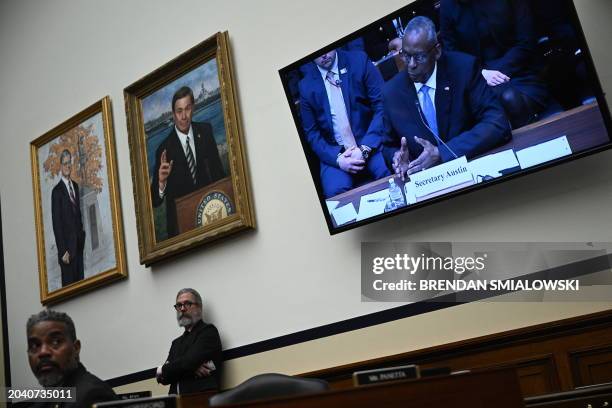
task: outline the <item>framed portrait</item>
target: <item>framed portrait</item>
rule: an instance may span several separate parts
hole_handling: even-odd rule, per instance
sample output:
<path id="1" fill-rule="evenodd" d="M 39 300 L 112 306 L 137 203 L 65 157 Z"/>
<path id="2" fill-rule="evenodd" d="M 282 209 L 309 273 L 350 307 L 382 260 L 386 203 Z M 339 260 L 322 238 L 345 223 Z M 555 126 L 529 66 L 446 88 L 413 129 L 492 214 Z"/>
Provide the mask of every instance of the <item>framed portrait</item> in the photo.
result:
<path id="1" fill-rule="evenodd" d="M 127 277 L 121 210 L 117 174 L 110 98 L 107 96 L 72 117 L 30 143 L 31 155 L 41 303 L 46 304 L 62 300 L 115 280 Z"/>
<path id="2" fill-rule="evenodd" d="M 148 265 L 229 235 L 255 226 L 240 120 L 227 35 L 225 31 L 212 36 L 128 87 L 124 91 L 128 128 L 141 264 Z"/>

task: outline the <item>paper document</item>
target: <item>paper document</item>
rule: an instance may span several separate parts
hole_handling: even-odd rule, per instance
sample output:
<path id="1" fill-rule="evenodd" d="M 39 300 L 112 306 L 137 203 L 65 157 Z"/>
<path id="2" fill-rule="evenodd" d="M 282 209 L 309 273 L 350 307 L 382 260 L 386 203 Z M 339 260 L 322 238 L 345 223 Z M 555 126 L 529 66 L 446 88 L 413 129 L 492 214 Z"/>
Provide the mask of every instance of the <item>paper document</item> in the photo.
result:
<path id="1" fill-rule="evenodd" d="M 331 213 L 335 220 L 337 225 L 339 226 L 351 221 L 355 220 L 357 218 L 357 214 L 354 205 L 351 203 L 344 206 L 334 209 Z"/>
<path id="2" fill-rule="evenodd" d="M 562 157 L 567 156 L 572 154 L 566 135 L 558 138 L 530 147 L 524 149 L 516 152 L 516 155 L 522 169 L 524 169 L 543 163 Z"/>
<path id="3" fill-rule="evenodd" d="M 357 222 L 374 216 L 379 215 L 384 213 L 386 204 L 389 200 L 389 189 L 385 189 L 374 193 L 362 196 L 360 201 L 359 212 L 357 218 Z"/>
<path id="4" fill-rule="evenodd" d="M 446 162 L 422 171 L 410 175 L 410 180 L 414 185 L 415 196 L 418 198 L 468 182 L 472 182 L 473 178 L 471 173 L 468 169 L 466 157 L 462 157 Z"/>
<path id="5" fill-rule="evenodd" d="M 488 176 L 493 178 L 500 177 L 503 170 L 514 168 L 518 168 L 520 165 L 512 148 L 498 153 L 491 154 L 469 162 L 468 166 L 476 182 L 482 182 L 484 178 Z"/>
<path id="6" fill-rule="evenodd" d="M 326 201 L 327 208 L 329 213 L 331 214 L 332 211 L 338 206 L 339 202 L 340 201 Z"/>

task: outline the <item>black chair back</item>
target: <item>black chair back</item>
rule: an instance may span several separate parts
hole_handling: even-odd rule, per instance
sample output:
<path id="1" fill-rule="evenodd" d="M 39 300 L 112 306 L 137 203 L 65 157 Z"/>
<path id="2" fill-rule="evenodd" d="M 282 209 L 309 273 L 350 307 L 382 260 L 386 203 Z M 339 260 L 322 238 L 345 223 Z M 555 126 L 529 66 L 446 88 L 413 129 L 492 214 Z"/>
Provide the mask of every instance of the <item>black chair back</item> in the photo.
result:
<path id="1" fill-rule="evenodd" d="M 249 379 L 232 389 L 222 393 L 217 394 L 210 398 L 209 402 L 211 407 L 217 407 L 230 404 L 241 403 L 271 398 L 293 396 L 318 393 L 329 390 L 329 386 L 327 382 L 322 380 L 294 377 L 281 374 L 269 373 L 257 375 Z"/>

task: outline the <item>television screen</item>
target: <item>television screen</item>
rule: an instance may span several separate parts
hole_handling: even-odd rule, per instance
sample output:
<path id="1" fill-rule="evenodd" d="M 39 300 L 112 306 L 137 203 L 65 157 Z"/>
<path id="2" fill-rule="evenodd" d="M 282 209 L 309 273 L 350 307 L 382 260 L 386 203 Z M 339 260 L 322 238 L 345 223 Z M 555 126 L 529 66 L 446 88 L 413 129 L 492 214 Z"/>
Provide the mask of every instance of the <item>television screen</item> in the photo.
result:
<path id="1" fill-rule="evenodd" d="M 606 149 L 610 147 L 610 115 L 572 0 L 419 0 L 340 39 L 336 39 L 279 71 L 297 130 L 330 233 L 336 233 Z"/>

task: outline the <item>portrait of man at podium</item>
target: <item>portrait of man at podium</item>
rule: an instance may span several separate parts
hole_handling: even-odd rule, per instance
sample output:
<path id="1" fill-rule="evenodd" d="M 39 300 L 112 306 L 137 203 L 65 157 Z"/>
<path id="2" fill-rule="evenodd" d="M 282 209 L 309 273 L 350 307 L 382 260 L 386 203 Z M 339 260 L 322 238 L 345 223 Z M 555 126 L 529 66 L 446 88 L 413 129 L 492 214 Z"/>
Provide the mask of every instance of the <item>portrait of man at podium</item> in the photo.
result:
<path id="1" fill-rule="evenodd" d="M 216 62 L 211 60 L 143 99 L 143 111 L 147 141 L 147 153 L 151 201 L 153 208 L 155 235 L 158 242 L 174 237 L 202 225 L 206 225 L 224 218 L 233 212 L 233 193 L 228 162 L 227 142 Z"/>

